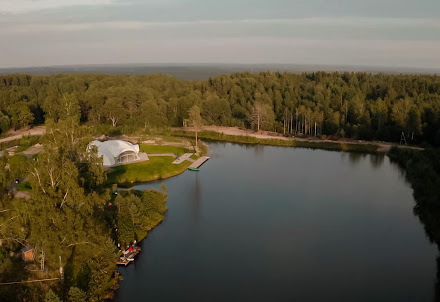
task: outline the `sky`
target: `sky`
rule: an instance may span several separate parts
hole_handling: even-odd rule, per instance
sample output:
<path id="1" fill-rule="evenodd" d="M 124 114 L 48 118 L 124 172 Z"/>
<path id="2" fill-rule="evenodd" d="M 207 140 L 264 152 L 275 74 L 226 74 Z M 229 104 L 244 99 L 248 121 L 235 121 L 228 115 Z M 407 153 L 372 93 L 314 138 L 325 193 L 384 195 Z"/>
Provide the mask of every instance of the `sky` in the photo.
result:
<path id="1" fill-rule="evenodd" d="M 440 0 L 214 0 L 0 0 L 0 67 L 20 67 L 89 64 L 160 63 L 279 63 L 325 65 L 343 65 L 432 68 L 440 68 Z"/>

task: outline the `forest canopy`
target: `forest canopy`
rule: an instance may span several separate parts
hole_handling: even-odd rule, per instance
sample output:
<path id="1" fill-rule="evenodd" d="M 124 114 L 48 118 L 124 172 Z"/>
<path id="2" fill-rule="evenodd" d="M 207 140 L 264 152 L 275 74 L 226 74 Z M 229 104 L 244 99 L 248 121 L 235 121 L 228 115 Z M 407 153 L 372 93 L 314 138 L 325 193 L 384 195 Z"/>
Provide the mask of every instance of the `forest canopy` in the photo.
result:
<path id="1" fill-rule="evenodd" d="M 0 301 L 42 301 L 45 292 L 54 297 L 60 297 L 64 300 L 72 301 L 69 297 L 73 295 L 82 297 L 79 301 L 101 301 L 111 298 L 119 278 L 115 267 L 119 252 L 118 247 L 122 249 L 135 240 L 139 241 L 145 238 L 150 230 L 163 220 L 166 209 L 166 187 L 161 188 L 161 192 L 155 190 L 114 192 L 106 185 L 106 174 L 96 148 L 89 148 L 90 137 L 90 128 L 78 123 L 79 116 L 54 121 L 51 117 L 46 122 L 46 133 L 42 135 L 40 141 L 44 150 L 34 159 L 29 159 L 22 155 L 9 156 L 7 152 L 0 159 L 0 283 L 15 281 L 17 285 L 0 287 Z M 26 176 L 30 183 L 29 198 L 14 198 L 10 184 L 17 178 Z M 24 264 L 17 256 L 22 248 L 29 247 L 33 250 L 33 261 Z M 27 283 L 22 281 L 48 279 L 48 277 L 57 277 L 59 281 L 51 283 Z M 72 110 L 69 114 L 76 114 L 79 110 Z"/>
<path id="2" fill-rule="evenodd" d="M 19 128 L 43 123 L 49 118 L 55 121 L 77 115 L 82 122 L 92 126 L 103 126 L 126 133 L 130 133 L 144 129 L 182 126 L 188 118 L 189 109 L 195 105 L 199 107 L 205 125 L 233 126 L 274 131 L 285 134 L 300 134 L 312 136 L 327 135 L 337 135 L 354 139 L 400 141 L 402 132 L 414 143 L 428 143 L 435 146 L 440 146 L 440 77 L 436 75 L 396 75 L 357 73 L 330 73 L 320 72 L 299 74 L 263 72 L 258 74 L 242 73 L 220 76 L 203 81 L 185 81 L 162 75 L 60 75 L 46 76 L 12 75 L 0 76 L 0 131 L 4 132 L 11 128 Z"/>

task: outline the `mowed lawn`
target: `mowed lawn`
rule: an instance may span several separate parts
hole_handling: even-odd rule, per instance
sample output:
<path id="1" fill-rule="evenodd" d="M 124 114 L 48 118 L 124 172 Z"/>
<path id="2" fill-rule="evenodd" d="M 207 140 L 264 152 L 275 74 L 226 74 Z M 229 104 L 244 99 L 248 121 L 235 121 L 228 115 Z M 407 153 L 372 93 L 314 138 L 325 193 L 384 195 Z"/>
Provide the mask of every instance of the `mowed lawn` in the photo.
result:
<path id="1" fill-rule="evenodd" d="M 172 153 L 177 155 L 180 156 L 186 153 L 194 153 L 194 150 L 190 150 L 183 147 L 172 146 L 168 146 L 152 145 L 141 144 L 140 147 L 140 151 L 142 152 L 154 154 L 163 153 Z"/>
<path id="2" fill-rule="evenodd" d="M 147 161 L 114 167 L 111 172 L 107 174 L 108 182 L 113 184 L 114 183 L 120 184 L 129 183 L 144 182 L 167 178 L 183 173 L 191 164 L 188 160 L 180 164 L 171 164 L 176 159 L 172 157 L 161 157 L 152 157 Z M 165 153 L 163 151 L 157 153 Z"/>

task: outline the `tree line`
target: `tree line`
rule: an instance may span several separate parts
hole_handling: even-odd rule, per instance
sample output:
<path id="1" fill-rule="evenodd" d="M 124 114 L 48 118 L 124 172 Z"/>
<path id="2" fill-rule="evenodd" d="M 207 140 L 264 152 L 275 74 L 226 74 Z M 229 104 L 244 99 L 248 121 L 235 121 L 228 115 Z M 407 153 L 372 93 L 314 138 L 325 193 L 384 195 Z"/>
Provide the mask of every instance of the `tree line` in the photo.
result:
<path id="1" fill-rule="evenodd" d="M 440 77 L 436 75 L 395 75 L 360 73 L 331 73 L 319 72 L 302 74 L 263 72 L 258 74 L 240 73 L 220 76 L 201 81 L 185 81 L 162 75 L 60 75 L 46 76 L 12 75 L 0 76 L 0 128 L 3 133 L 11 128 L 19 128 L 42 123 L 49 118 L 55 121 L 71 116 L 78 116 L 82 122 L 94 127 L 127 133 L 156 128 L 182 126 L 188 118 L 188 110 L 195 105 L 199 106 L 204 125 L 232 126 L 273 131 L 287 135 L 305 135 L 310 136 L 333 135 L 357 139 L 399 141 L 403 132 L 409 142 L 430 144 L 440 146 Z"/>

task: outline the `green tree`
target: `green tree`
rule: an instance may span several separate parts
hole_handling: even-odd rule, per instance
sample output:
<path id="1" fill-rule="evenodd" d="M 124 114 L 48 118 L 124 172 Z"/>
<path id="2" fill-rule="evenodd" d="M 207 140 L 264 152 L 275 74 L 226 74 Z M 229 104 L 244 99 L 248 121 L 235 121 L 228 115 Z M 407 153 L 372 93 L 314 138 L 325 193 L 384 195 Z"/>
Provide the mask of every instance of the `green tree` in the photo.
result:
<path id="1" fill-rule="evenodd" d="M 69 93 L 71 94 L 63 94 L 59 103 L 61 104 L 60 111 L 59 109 L 58 119 L 65 120 L 72 118 L 79 121 L 81 114 L 81 110 L 77 96 L 73 93 Z"/>
<path id="2" fill-rule="evenodd" d="M 8 131 L 10 128 L 10 120 L 8 116 L 7 115 L 3 115 L 0 111 L 0 133 L 4 133 Z"/>
<path id="3" fill-rule="evenodd" d="M 57 87 L 51 85 L 47 87 L 47 89 L 46 96 L 43 102 L 42 106 L 45 113 L 45 116 L 48 120 L 49 118 L 55 121 L 58 121 L 59 117 L 59 113 L 61 110 L 61 106 L 60 102 L 59 93 Z"/>
<path id="4" fill-rule="evenodd" d="M 62 301 L 58 296 L 58 294 L 57 296 L 51 288 L 46 294 L 44 300 L 46 302 L 62 302 Z"/>
<path id="5" fill-rule="evenodd" d="M 9 162 L 9 153 L 5 151 L 3 155 L 4 156 L 0 156 L 0 199 L 6 191 L 7 187 L 9 186 L 12 181 L 12 177 L 11 170 Z"/>
<path id="6" fill-rule="evenodd" d="M 163 215 L 167 208 L 165 204 L 167 195 L 166 193 L 153 190 L 146 191 L 136 191 L 120 192 L 116 198 L 115 203 L 118 208 L 117 216 L 118 234 L 118 240 L 121 245 L 125 246 L 136 239 L 137 241 L 144 239 L 149 231 L 161 221 L 163 220 L 164 216 Z"/>
<path id="7" fill-rule="evenodd" d="M 194 128 L 195 132 L 195 151 L 197 155 L 198 153 L 198 132 L 202 126 L 202 119 L 200 111 L 200 109 L 197 105 L 193 105 L 188 112 L 188 116 L 189 116 L 188 120 L 188 124 Z"/>
<path id="8" fill-rule="evenodd" d="M 408 115 L 407 124 L 406 126 L 407 128 L 408 135 L 409 137 L 411 132 L 411 138 L 413 139 L 414 134 L 418 135 L 422 133 L 421 113 L 420 112 L 415 106 L 413 106 Z"/>
<path id="9" fill-rule="evenodd" d="M 142 104 L 140 110 L 140 115 L 141 119 L 143 122 L 144 129 L 148 129 L 147 128 L 164 126 L 166 123 L 166 117 L 162 116 L 161 113 L 160 109 L 158 105 L 155 101 L 151 100 L 148 100 L 143 103 Z"/>
<path id="10" fill-rule="evenodd" d="M 388 108 L 385 102 L 385 101 L 380 98 L 379 98 L 372 104 L 371 109 L 371 111 L 375 120 L 376 120 L 378 131 L 380 132 L 387 118 L 388 114 Z"/>
<path id="11" fill-rule="evenodd" d="M 16 129 L 22 128 L 27 126 L 33 122 L 34 118 L 34 117 L 30 110 L 28 106 L 25 102 L 19 102 L 13 105 L 12 105 L 10 110 L 11 116 L 11 123 L 13 128 Z"/>
<path id="12" fill-rule="evenodd" d="M 125 119 L 127 114 L 127 112 L 123 105 L 122 100 L 121 98 L 116 97 L 112 97 L 107 100 L 106 101 L 103 107 L 103 111 L 105 116 L 111 121 L 113 127 L 116 127 L 118 123 Z"/>
<path id="13" fill-rule="evenodd" d="M 68 302 L 83 302 L 87 301 L 87 297 L 85 292 L 80 289 L 76 287 L 72 287 L 69 289 L 68 296 Z"/>
<path id="14" fill-rule="evenodd" d="M 405 99 L 400 99 L 396 101 L 392 107 L 392 117 L 396 124 L 400 126 L 405 129 L 407 129 L 408 117 L 410 112 L 413 105 L 413 100 L 408 97 L 403 98 Z"/>
<path id="15" fill-rule="evenodd" d="M 87 147 L 90 137 L 87 133 L 87 129 L 79 126 L 78 121 L 71 119 L 57 123 L 49 120 L 47 124 L 47 130 L 41 139 L 44 149 L 35 163 L 34 160 L 29 168 L 29 177 L 32 187 L 31 200 L 18 199 L 6 205 L 10 211 L 5 212 L 1 219 L 9 223 L 2 225 L 1 232 L 6 234 L 13 241 L 34 246 L 39 252 L 44 251 L 46 266 L 50 269 L 58 271 L 60 265 L 64 271 L 65 283 L 68 287 L 78 282 L 75 276 L 82 266 L 86 266 L 91 268 L 86 278 L 80 279 L 89 280 L 85 286 L 89 296 L 99 300 L 107 298 L 115 286 L 115 279 L 113 274 L 115 259 L 115 247 L 109 236 L 108 227 L 102 217 L 104 204 L 109 198 L 108 192 L 102 186 L 105 176 L 102 166 L 102 160 L 97 158 L 96 150 L 92 150 Z"/>
<path id="16" fill-rule="evenodd" d="M 263 102 L 255 102 L 254 106 L 252 107 L 251 120 L 251 124 L 255 127 L 257 132 L 261 129 L 270 129 L 274 122 L 274 113 L 270 105 L 262 103 Z"/>

